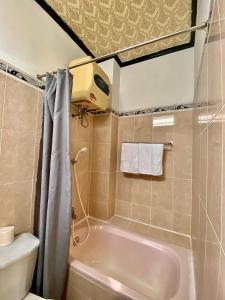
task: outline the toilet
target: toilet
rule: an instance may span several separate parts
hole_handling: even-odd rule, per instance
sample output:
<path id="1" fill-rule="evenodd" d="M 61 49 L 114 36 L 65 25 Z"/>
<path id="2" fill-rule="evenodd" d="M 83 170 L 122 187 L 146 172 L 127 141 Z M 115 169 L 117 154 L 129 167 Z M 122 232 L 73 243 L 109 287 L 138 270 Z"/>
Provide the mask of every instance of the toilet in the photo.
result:
<path id="1" fill-rule="evenodd" d="M 44 299 L 33 294 L 29 293 L 32 283 L 33 276 L 38 252 L 39 240 L 30 233 L 25 233 L 16 237 L 15 241 L 11 244 L 4 247 L 0 247 L 0 299 L 9 300 L 38 300 Z"/>

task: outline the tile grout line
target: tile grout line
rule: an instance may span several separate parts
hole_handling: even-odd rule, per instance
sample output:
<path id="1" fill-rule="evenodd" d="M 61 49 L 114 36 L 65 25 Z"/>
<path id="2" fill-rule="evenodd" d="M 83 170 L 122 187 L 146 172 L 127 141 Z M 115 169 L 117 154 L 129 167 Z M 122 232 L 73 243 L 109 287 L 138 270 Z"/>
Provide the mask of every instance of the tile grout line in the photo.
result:
<path id="1" fill-rule="evenodd" d="M 180 235 L 189 239 L 190 239 L 190 235 L 181 233 L 179 232 L 164 228 L 150 224 L 143 222 L 139 221 L 126 217 L 116 214 L 115 215 L 115 216 L 128 220 L 132 222 L 134 222 L 150 227 L 158 229 L 164 231 L 172 233 L 178 235 Z"/>
<path id="2" fill-rule="evenodd" d="M 15 184 L 26 183 L 32 181 L 32 179 L 29 179 L 25 180 L 17 181 L 5 183 L 1 184 L 3 183 L 0 183 L 0 186 L 3 186 Z"/>

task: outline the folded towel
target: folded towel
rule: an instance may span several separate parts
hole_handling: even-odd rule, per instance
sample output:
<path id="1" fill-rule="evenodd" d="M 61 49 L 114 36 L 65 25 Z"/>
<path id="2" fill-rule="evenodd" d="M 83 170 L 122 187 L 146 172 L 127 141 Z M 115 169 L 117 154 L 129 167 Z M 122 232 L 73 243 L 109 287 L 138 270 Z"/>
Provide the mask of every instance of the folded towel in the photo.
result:
<path id="1" fill-rule="evenodd" d="M 144 144 L 140 143 L 139 146 L 139 165 L 138 170 L 140 174 L 144 174 L 156 176 L 159 176 L 163 174 L 162 166 L 163 154 L 164 145 L 162 144 Z"/>
<path id="2" fill-rule="evenodd" d="M 138 172 L 138 149 L 139 147 L 137 143 L 122 143 L 121 155 L 120 170 L 122 172 L 133 173 L 137 174 Z"/>

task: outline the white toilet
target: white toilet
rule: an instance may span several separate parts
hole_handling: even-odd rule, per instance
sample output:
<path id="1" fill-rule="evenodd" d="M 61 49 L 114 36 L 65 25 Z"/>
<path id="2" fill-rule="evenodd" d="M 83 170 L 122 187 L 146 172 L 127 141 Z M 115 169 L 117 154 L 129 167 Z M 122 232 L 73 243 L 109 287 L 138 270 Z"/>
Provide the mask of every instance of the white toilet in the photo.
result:
<path id="1" fill-rule="evenodd" d="M 18 236 L 13 243 L 9 245 L 4 247 L 0 247 L 0 299 L 9 300 L 34 300 L 43 299 L 33 294 L 29 293 L 31 286 L 36 262 L 39 243 L 39 240 L 30 233 L 25 233 Z"/>

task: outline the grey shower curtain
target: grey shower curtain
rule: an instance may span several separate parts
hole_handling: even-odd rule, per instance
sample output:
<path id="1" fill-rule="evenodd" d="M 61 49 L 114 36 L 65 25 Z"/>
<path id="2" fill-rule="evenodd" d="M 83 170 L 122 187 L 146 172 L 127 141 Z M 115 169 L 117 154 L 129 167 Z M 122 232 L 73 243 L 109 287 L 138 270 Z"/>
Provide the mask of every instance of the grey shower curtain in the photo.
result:
<path id="1" fill-rule="evenodd" d="M 35 210 L 35 233 L 40 240 L 40 244 L 33 289 L 37 294 L 46 298 L 51 298 L 56 300 L 60 300 L 62 296 L 67 270 L 70 233 L 71 207 L 71 184 L 70 161 L 70 102 L 72 82 L 72 75 L 67 71 L 58 70 L 55 78 L 52 74 L 47 74 L 44 98 L 43 129 L 38 170 Z"/>

